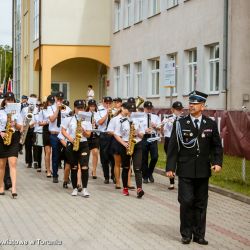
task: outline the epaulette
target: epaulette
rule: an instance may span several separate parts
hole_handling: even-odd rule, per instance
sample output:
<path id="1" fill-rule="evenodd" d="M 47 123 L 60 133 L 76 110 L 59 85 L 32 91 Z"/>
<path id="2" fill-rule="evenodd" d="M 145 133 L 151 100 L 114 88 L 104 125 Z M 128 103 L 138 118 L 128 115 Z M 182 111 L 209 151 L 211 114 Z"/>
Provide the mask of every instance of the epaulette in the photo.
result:
<path id="1" fill-rule="evenodd" d="M 165 118 L 169 118 L 173 117 L 173 114 L 169 114 L 171 115 L 166 115 Z"/>
<path id="2" fill-rule="evenodd" d="M 187 115 L 183 116 L 179 116 L 178 115 L 177 120 L 181 120 L 187 118 L 189 116 Z"/>
<path id="3" fill-rule="evenodd" d="M 73 112 L 74 111 L 70 111 L 68 115 L 65 116 L 68 117 L 72 117 L 74 115 Z"/>

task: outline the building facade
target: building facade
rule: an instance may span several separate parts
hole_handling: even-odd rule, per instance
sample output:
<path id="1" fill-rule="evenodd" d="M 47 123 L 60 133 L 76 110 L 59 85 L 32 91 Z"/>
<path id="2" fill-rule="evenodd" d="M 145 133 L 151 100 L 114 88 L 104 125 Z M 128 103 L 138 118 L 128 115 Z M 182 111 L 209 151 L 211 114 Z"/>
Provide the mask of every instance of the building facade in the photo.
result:
<path id="1" fill-rule="evenodd" d="M 188 99 L 188 93 L 195 89 L 205 92 L 209 94 L 207 105 L 209 109 L 218 109 L 241 110 L 243 105 L 250 109 L 249 97 L 250 91 L 250 74 L 249 70 L 250 56 L 250 48 L 248 44 L 250 37 L 250 21 L 248 13 L 250 13 L 250 1 L 243 0 L 134 0 L 114 0 L 112 6 L 111 64 L 110 69 L 110 94 L 125 98 L 138 95 L 152 101 L 156 107 L 170 107 L 173 101 L 178 100 L 183 102 L 187 107 Z M 171 63 L 175 66 L 172 75 L 176 84 L 174 88 L 169 88 L 169 72 L 167 68 Z"/>
<path id="2" fill-rule="evenodd" d="M 67 0 L 60 0 L 60 4 L 55 0 L 22 0 L 21 5 L 21 55 L 20 90 L 21 94 L 26 94 L 37 93 L 42 99 L 50 94 L 60 90 L 64 92 L 65 96 L 68 100 L 72 101 L 78 98 L 86 98 L 87 88 L 89 84 L 93 85 L 96 99 L 106 94 L 107 77 L 110 63 L 110 46 L 111 0 L 75 0 L 70 2 Z"/>

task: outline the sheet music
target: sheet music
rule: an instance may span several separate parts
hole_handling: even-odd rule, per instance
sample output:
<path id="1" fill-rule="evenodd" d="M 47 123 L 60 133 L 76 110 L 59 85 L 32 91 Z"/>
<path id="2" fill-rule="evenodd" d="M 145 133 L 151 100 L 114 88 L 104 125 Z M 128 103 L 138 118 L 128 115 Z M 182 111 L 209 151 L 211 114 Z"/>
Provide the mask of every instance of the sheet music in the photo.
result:
<path id="1" fill-rule="evenodd" d="M 5 107 L 5 110 L 7 114 L 20 114 L 21 110 L 21 104 L 19 103 L 7 103 Z"/>

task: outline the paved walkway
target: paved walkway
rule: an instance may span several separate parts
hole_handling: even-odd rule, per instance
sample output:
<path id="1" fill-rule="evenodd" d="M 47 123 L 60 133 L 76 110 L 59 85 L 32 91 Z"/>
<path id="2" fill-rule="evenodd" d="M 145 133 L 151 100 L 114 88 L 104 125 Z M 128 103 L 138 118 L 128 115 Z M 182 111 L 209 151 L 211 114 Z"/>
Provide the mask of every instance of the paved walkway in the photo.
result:
<path id="1" fill-rule="evenodd" d="M 21 156 L 18 165 L 18 199 L 14 200 L 10 198 L 10 191 L 0 198 L 0 249 L 109 249 L 125 249 L 147 249 L 151 250 L 172 249 L 250 249 L 250 205 L 210 192 L 207 221 L 207 231 L 206 238 L 209 242 L 209 246 L 201 246 L 194 243 L 185 246 L 180 243 L 179 226 L 179 206 L 177 200 L 177 190 L 171 191 L 167 190 L 168 180 L 163 176 L 155 175 L 156 183 L 144 185 L 145 195 L 141 200 L 137 200 L 135 191 L 131 192 L 129 197 L 122 196 L 120 190 L 115 190 L 113 184 L 104 185 L 100 167 L 98 168 L 98 180 L 89 180 L 89 191 L 92 196 L 88 199 L 81 197 L 71 197 L 71 188 L 67 190 L 62 188 L 62 181 L 57 184 L 53 184 L 51 179 L 47 179 L 44 172 L 38 173 L 33 169 L 26 169 Z M 60 172 L 60 180 L 64 174 Z M 8 239 L 8 246 L 4 245 Z"/>

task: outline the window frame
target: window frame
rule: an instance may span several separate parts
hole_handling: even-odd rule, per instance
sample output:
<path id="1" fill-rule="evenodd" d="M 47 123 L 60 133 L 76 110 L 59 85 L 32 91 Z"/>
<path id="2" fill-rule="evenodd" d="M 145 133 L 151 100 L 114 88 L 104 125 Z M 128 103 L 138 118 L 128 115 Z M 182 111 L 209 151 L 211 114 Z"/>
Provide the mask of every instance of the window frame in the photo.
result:
<path id="1" fill-rule="evenodd" d="M 197 48 L 193 48 L 195 49 L 188 50 L 187 53 L 188 58 L 187 69 L 187 86 L 188 92 L 190 92 L 197 88 L 197 77 L 198 73 L 197 60 Z M 194 61 L 194 51 L 196 54 L 196 61 Z M 190 70 L 192 74 L 191 79 L 191 83 L 190 80 Z M 190 62 L 190 52 L 191 54 L 191 58 L 192 60 Z"/>
<path id="2" fill-rule="evenodd" d="M 120 0 L 116 0 L 114 3 L 114 32 L 116 32 L 120 31 L 121 27 L 121 2 Z"/>
<path id="3" fill-rule="evenodd" d="M 179 70 L 178 59 L 178 52 L 174 52 L 176 53 L 167 54 L 167 60 L 169 61 L 174 60 L 175 62 L 175 80 L 176 86 L 173 88 L 169 88 L 169 93 L 168 92 L 166 96 L 169 97 L 171 96 L 171 92 L 170 91 L 173 91 L 172 94 L 173 97 L 177 97 L 178 95 L 178 74 Z"/>
<path id="4" fill-rule="evenodd" d="M 120 96 L 119 89 L 119 88 L 121 84 L 120 85 L 121 75 L 121 70 L 119 65 L 118 67 L 114 67 L 114 83 L 117 97 L 118 96 Z"/>
<path id="5" fill-rule="evenodd" d="M 220 49 L 219 44 L 209 45 L 209 55 L 208 66 L 209 64 L 208 70 L 208 74 L 209 78 L 208 82 L 209 86 L 209 93 L 212 94 L 217 94 L 219 93 L 220 85 Z M 213 76 L 212 89 L 211 87 L 211 69 L 213 69 Z M 216 79 L 218 76 L 218 89 L 216 91 Z M 216 56 L 216 48 L 218 48 L 218 52 L 219 54 L 217 58 Z M 217 69 L 216 71 L 216 69 L 217 63 L 218 65 L 218 75 L 216 78 Z M 211 50 L 213 50 L 213 58 L 211 58 Z"/>
<path id="6" fill-rule="evenodd" d="M 34 5 L 34 36 L 33 41 L 35 41 L 39 39 L 39 14 L 40 16 L 39 4 L 40 0 L 35 0 L 33 1 Z"/>
<path id="7" fill-rule="evenodd" d="M 133 87 L 134 96 L 140 96 L 141 94 L 142 79 L 143 75 L 142 66 L 142 61 L 140 61 L 135 63 L 134 64 L 134 89 Z M 137 92 L 136 90 L 137 88 Z"/>
<path id="8" fill-rule="evenodd" d="M 133 17 L 132 18 L 133 9 L 132 0 L 125 0 L 124 5 L 124 28 L 127 28 L 131 26 L 132 25 L 132 21 Z"/>
<path id="9" fill-rule="evenodd" d="M 134 14 L 135 12 L 134 17 L 135 17 L 134 20 L 135 24 L 141 22 L 143 19 L 143 6 L 144 0 L 134 0 Z"/>
<path id="10" fill-rule="evenodd" d="M 159 0 L 149 0 L 148 5 L 149 3 L 149 12 L 148 17 L 152 17 L 159 14 L 160 12 L 161 14 L 161 1 Z"/>
<path id="11" fill-rule="evenodd" d="M 123 87 L 124 85 L 123 89 L 123 93 L 122 97 L 124 98 L 128 98 L 130 94 L 130 90 L 131 76 L 131 68 L 130 64 L 125 64 L 127 65 L 123 65 L 123 73 L 124 71 L 123 78 L 124 80 Z"/>
<path id="12" fill-rule="evenodd" d="M 174 7 L 179 5 L 179 0 L 166 0 L 167 2 L 167 9 L 170 9 Z M 172 1 L 171 5 L 170 2 L 170 1 Z"/>
<path id="13" fill-rule="evenodd" d="M 153 58 L 148 60 L 150 71 L 149 69 L 148 87 L 148 97 L 160 97 L 160 58 Z M 155 93 L 153 91 L 154 87 L 155 89 L 156 91 L 158 89 L 158 94 L 155 90 Z M 157 69 L 157 62 L 159 63 L 159 67 Z M 158 86 L 157 88 L 157 82 L 155 82 L 158 78 Z M 153 85 L 155 84 L 155 88 Z"/>
<path id="14" fill-rule="evenodd" d="M 70 84 L 69 82 L 59 81 L 52 81 L 51 84 L 51 95 L 52 93 L 52 84 L 58 84 L 59 86 L 59 91 L 63 92 L 63 84 L 66 84 L 67 88 L 67 96 L 64 96 L 64 99 L 67 99 L 70 103 Z"/>

